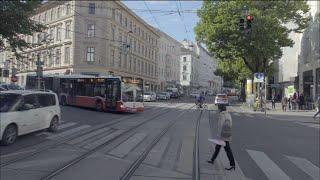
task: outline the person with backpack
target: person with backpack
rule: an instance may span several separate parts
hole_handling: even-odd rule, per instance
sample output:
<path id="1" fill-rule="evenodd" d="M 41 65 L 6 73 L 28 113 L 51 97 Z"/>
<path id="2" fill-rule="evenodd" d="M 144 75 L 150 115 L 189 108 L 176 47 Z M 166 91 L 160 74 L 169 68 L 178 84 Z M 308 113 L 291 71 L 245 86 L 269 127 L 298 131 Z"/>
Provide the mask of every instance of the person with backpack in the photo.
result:
<path id="1" fill-rule="evenodd" d="M 227 170 L 235 170 L 235 162 L 233 154 L 231 149 L 230 144 L 232 137 L 232 120 L 231 115 L 227 112 L 226 105 L 220 104 L 218 106 L 219 111 L 218 130 L 217 138 L 220 140 L 224 141 L 225 143 L 224 149 L 226 153 L 229 160 L 230 166 L 229 168 L 224 168 Z M 216 144 L 215 148 L 215 152 L 213 153 L 212 158 L 208 161 L 207 162 L 211 164 L 213 164 L 219 153 L 222 145 Z"/>

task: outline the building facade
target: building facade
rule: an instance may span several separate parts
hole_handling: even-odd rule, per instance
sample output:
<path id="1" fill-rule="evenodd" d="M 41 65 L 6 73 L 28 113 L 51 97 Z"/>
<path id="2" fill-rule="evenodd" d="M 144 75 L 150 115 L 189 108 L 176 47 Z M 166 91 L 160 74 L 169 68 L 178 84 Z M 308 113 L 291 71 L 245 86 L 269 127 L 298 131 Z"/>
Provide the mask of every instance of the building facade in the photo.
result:
<path id="1" fill-rule="evenodd" d="M 112 75 L 126 76 L 144 79 L 146 90 L 155 90 L 157 87 L 156 63 L 158 55 L 158 44 L 159 34 L 149 25 L 129 9 L 121 1 L 49 1 L 38 9 L 36 14 L 31 18 L 44 24 L 48 27 L 43 33 L 35 33 L 31 36 L 22 36 L 27 42 L 35 44 L 43 44 L 31 49 L 27 49 L 22 53 L 25 58 L 18 60 L 14 58 L 12 60 L 15 65 L 17 70 L 18 84 L 24 86 L 27 74 L 35 73 L 37 55 L 39 54 L 43 64 L 43 74 L 69 74 Z"/>
<path id="2" fill-rule="evenodd" d="M 301 95 L 302 93 L 305 97 L 309 97 L 313 100 L 317 100 L 315 99 L 320 96 L 320 34 L 319 36 L 320 30 L 320 1 L 311 1 L 307 3 L 310 5 L 310 16 L 312 19 L 309 24 L 308 28 L 306 29 L 302 35 L 301 44 L 301 51 L 299 55 L 298 77 L 299 87 L 299 91 Z"/>
<path id="3" fill-rule="evenodd" d="M 217 60 L 210 55 L 207 50 L 200 45 L 186 40 L 182 41 L 183 48 L 181 48 L 180 69 L 180 83 L 189 94 L 192 91 L 209 91 L 217 93 L 221 90 L 222 82 L 220 77 L 215 75 L 214 73 L 217 67 Z"/>
<path id="4" fill-rule="evenodd" d="M 181 43 L 171 37 L 163 32 L 157 29 L 157 30 L 160 35 L 158 46 L 159 46 L 159 58 L 157 63 L 158 73 L 159 91 L 163 91 L 167 89 L 165 88 L 172 87 L 176 87 L 179 85 L 180 81 L 180 65 Z"/>

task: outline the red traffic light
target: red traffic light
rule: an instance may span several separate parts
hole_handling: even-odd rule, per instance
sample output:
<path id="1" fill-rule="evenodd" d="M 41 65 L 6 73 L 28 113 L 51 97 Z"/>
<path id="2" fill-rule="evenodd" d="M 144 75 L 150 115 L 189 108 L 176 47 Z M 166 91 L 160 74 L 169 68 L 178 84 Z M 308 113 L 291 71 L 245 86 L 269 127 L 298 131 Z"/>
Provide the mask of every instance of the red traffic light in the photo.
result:
<path id="1" fill-rule="evenodd" d="M 246 18 L 247 21 L 252 21 L 253 20 L 253 16 L 249 15 L 247 15 Z"/>

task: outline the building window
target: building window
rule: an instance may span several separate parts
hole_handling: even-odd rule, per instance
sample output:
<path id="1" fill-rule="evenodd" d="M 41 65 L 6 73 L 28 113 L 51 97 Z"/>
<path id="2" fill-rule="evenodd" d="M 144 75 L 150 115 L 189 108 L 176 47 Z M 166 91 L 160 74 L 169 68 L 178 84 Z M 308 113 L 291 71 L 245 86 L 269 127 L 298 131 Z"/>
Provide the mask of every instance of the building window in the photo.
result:
<path id="1" fill-rule="evenodd" d="M 65 50 L 65 58 L 64 62 L 65 64 L 69 64 L 70 62 L 70 47 L 66 47 Z"/>
<path id="2" fill-rule="evenodd" d="M 121 21 L 123 21 L 122 17 L 122 13 L 119 14 L 119 19 L 121 26 L 123 22 Z"/>
<path id="3" fill-rule="evenodd" d="M 54 29 L 52 28 L 50 28 L 50 38 L 53 42 L 54 38 Z"/>
<path id="4" fill-rule="evenodd" d="M 120 51 L 119 56 L 119 67 L 123 66 L 122 65 L 122 53 Z"/>
<path id="5" fill-rule="evenodd" d="M 59 6 L 57 9 L 57 18 L 60 18 L 61 12 L 61 8 Z"/>
<path id="6" fill-rule="evenodd" d="M 58 66 L 60 64 L 61 60 L 61 53 L 60 49 L 56 49 L 56 55 L 55 53 L 56 58 L 55 65 Z"/>
<path id="7" fill-rule="evenodd" d="M 54 18 L 54 10 L 52 9 L 50 13 L 50 20 L 52 21 Z"/>
<path id="8" fill-rule="evenodd" d="M 132 21 L 130 21 L 130 25 L 129 26 L 130 30 L 132 30 Z"/>
<path id="9" fill-rule="evenodd" d="M 124 60 L 124 68 L 127 68 L 127 63 L 128 55 L 125 55 Z"/>
<path id="10" fill-rule="evenodd" d="M 187 71 L 187 66 L 185 64 L 183 67 L 183 71 Z"/>
<path id="11" fill-rule="evenodd" d="M 183 57 L 183 62 L 186 62 L 186 57 Z"/>
<path id="12" fill-rule="evenodd" d="M 94 57 L 95 49 L 94 47 L 88 47 L 87 50 L 87 58 L 86 56 L 87 62 L 93 62 L 94 61 Z"/>
<path id="13" fill-rule="evenodd" d="M 112 8 L 112 18 L 115 19 L 115 10 L 116 9 Z"/>
<path id="14" fill-rule="evenodd" d="M 115 38 L 115 30 L 116 29 L 112 28 L 112 39 L 114 42 Z"/>
<path id="15" fill-rule="evenodd" d="M 71 37 L 70 33 L 71 29 L 71 27 L 70 23 L 66 23 L 65 36 L 66 39 L 70 39 Z"/>
<path id="16" fill-rule="evenodd" d="M 136 72 L 136 58 L 134 58 L 134 70 L 132 71 Z"/>
<path id="17" fill-rule="evenodd" d="M 66 7 L 66 15 L 70 14 L 70 4 L 67 4 Z"/>
<path id="18" fill-rule="evenodd" d="M 126 19 L 125 17 L 125 27 L 128 27 L 127 17 Z"/>
<path id="19" fill-rule="evenodd" d="M 187 79 L 186 75 L 183 75 L 183 80 L 187 80 Z"/>
<path id="20" fill-rule="evenodd" d="M 61 32 L 60 27 L 57 27 L 56 35 L 56 39 L 57 41 L 61 40 Z"/>
<path id="21" fill-rule="evenodd" d="M 90 14 L 95 14 L 95 3 L 89 3 L 88 12 Z"/>
<path id="22" fill-rule="evenodd" d="M 88 24 L 87 31 L 87 37 L 94 37 L 95 35 L 95 25 L 93 24 Z"/>
<path id="23" fill-rule="evenodd" d="M 115 51 L 113 50 L 111 50 L 111 66 L 114 66 L 115 56 Z"/>

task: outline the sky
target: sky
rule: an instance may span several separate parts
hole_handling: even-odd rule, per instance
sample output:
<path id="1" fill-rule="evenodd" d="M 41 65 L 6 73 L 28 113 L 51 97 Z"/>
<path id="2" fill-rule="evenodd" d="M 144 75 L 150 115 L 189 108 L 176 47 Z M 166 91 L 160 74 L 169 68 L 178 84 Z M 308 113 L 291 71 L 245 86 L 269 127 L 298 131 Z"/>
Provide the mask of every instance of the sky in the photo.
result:
<path id="1" fill-rule="evenodd" d="M 186 39 L 193 41 L 195 40 L 194 28 L 199 19 L 196 13 L 197 9 L 201 8 L 202 1 L 140 1 L 124 0 L 123 3 L 140 17 L 152 26 L 161 30 L 170 36 L 174 38 L 179 41 Z"/>

